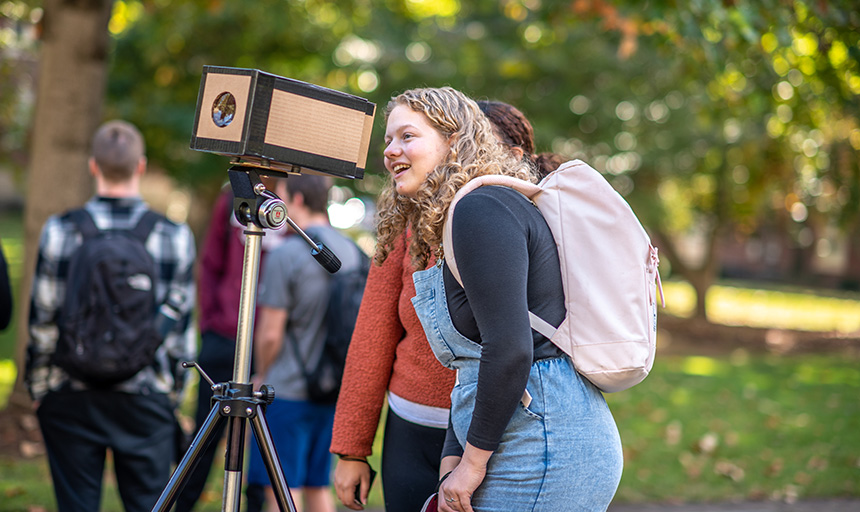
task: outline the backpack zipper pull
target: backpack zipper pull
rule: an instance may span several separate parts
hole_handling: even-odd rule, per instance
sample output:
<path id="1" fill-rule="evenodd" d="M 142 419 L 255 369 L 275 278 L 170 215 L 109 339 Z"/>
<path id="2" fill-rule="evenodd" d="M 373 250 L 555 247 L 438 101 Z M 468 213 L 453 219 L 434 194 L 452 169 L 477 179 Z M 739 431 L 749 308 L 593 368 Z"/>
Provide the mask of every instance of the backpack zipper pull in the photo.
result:
<path id="1" fill-rule="evenodd" d="M 658 250 L 655 246 L 651 246 L 650 251 L 650 257 L 649 266 L 651 270 L 655 273 L 656 277 L 656 283 L 659 293 L 663 309 L 665 307 L 665 299 L 661 279 L 658 268 L 659 262 Z"/>

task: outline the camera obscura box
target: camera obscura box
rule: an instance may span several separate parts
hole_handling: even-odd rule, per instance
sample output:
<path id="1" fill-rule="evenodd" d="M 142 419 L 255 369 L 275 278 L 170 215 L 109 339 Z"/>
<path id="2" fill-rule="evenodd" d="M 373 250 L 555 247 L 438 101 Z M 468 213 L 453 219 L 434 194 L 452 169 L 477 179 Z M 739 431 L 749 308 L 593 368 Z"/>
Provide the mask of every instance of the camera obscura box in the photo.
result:
<path id="1" fill-rule="evenodd" d="M 276 173 L 320 173 L 344 178 L 361 179 L 364 174 L 375 109 L 375 104 L 357 96 L 252 69 L 204 66 L 198 98 L 190 149 L 232 156 L 240 163 L 266 168 Z"/>

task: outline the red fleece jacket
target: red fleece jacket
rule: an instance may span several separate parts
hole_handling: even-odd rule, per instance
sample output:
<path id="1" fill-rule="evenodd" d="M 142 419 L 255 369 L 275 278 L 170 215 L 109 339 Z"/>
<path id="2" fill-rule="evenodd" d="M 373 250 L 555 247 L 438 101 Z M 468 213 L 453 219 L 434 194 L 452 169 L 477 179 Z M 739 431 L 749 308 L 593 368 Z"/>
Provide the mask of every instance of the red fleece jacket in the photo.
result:
<path id="1" fill-rule="evenodd" d="M 433 355 L 411 302 L 416 293 L 412 277 L 412 267 L 404 235 L 382 266 L 372 265 L 368 278 L 354 333 L 350 346 L 335 415 L 331 452 L 344 455 L 361 456 L 370 455 L 385 397 L 386 389 L 412 402 L 435 407 L 450 408 L 450 392 L 454 385 L 455 373 L 441 365 Z"/>

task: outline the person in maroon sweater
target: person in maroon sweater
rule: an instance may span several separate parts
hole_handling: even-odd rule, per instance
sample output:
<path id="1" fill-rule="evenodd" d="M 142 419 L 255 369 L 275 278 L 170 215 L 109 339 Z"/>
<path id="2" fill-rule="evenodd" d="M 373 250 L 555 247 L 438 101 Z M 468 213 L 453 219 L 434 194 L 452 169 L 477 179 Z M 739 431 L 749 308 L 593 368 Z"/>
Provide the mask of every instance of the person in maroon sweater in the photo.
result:
<path id="1" fill-rule="evenodd" d="M 410 301 L 416 295 L 412 277 L 414 270 L 408 248 L 407 236 L 405 232 L 394 242 L 392 250 L 384 262 L 371 268 L 349 352 L 336 411 L 331 451 L 341 457 L 335 469 L 334 485 L 340 499 L 350 509 L 361 510 L 370 488 L 370 468 L 366 461 L 371 452 L 382 409 L 387 397 L 389 407 L 386 419 L 382 453 L 382 476 L 386 512 L 417 511 L 436 485 L 450 406 L 450 391 L 454 384 L 454 373 L 441 366 L 433 355 Z M 534 132 L 531 124 L 522 112 L 508 104 L 496 101 L 480 101 L 478 105 L 495 127 L 497 136 L 517 158 L 529 160 L 542 176 L 555 169 L 561 161 L 557 156 L 546 153 L 535 156 Z M 355 502 L 355 487 L 359 486 L 359 503 Z"/>

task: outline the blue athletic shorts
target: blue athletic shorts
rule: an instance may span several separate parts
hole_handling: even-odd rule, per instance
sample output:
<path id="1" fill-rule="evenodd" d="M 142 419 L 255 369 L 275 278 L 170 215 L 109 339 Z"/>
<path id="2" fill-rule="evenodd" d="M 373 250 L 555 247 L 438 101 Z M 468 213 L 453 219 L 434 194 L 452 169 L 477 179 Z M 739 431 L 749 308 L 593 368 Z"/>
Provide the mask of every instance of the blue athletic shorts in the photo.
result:
<path id="1" fill-rule="evenodd" d="M 331 468 L 333 455 L 329 451 L 331 442 L 335 405 L 323 405 L 305 401 L 292 401 L 275 399 L 271 405 L 267 406 L 265 415 L 271 434 L 287 483 L 291 488 L 314 487 L 324 487 L 329 485 Z M 247 477 L 249 484 L 272 485 L 270 480 L 256 441 L 252 435 L 253 440 L 249 449 L 249 459 Z"/>

